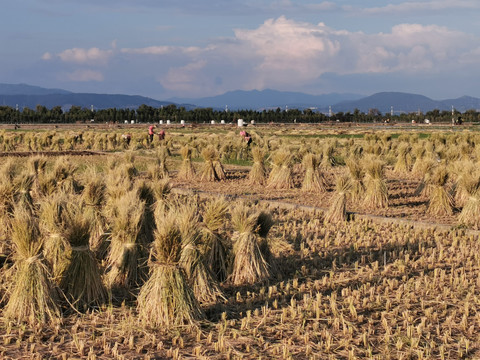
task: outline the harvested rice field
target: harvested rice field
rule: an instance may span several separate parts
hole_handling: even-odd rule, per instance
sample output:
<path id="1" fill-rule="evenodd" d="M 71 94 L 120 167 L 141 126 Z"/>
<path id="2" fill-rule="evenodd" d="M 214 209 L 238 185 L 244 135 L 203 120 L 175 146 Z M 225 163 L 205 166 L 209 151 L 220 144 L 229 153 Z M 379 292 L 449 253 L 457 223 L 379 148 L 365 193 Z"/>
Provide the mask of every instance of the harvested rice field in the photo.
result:
<path id="1" fill-rule="evenodd" d="M 149 141 L 146 129 L 133 127 L 75 127 L 0 129 L 0 359 L 479 359 L 480 351 L 480 245 L 478 229 L 480 225 L 480 133 L 470 128 L 389 128 L 247 127 L 252 143 L 248 146 L 236 127 L 166 128 L 166 139 Z"/>

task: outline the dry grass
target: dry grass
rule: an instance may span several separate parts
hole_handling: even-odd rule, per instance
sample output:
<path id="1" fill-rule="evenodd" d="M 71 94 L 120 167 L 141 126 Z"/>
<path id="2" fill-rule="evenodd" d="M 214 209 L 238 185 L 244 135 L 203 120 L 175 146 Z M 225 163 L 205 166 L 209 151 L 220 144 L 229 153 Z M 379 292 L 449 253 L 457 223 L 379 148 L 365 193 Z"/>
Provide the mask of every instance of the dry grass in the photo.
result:
<path id="1" fill-rule="evenodd" d="M 388 191 L 384 176 L 384 164 L 380 160 L 373 158 L 366 158 L 364 161 L 366 172 L 364 183 L 366 189 L 364 201 L 366 208 L 383 208 L 388 207 Z"/>
<path id="2" fill-rule="evenodd" d="M 272 157 L 272 169 L 269 175 L 267 183 L 267 188 L 276 189 L 289 189 L 293 187 L 292 170 L 292 165 L 293 159 L 292 155 L 288 152 L 284 150 L 277 150 Z"/>
<path id="3" fill-rule="evenodd" d="M 261 255 L 267 260 L 262 244 L 262 236 L 268 227 L 268 247 L 276 261 L 276 270 L 270 269 L 269 285 L 262 281 L 253 284 L 224 282 L 225 299 L 219 304 L 199 307 L 178 261 L 183 242 L 179 225 L 172 219 L 180 247 L 170 246 L 172 256 L 161 256 L 156 238 L 152 248 L 150 286 L 143 289 L 137 307 L 130 301 L 119 301 L 84 314 L 64 313 L 59 321 L 48 321 L 61 315 L 45 316 L 45 325 L 40 326 L 36 316 L 25 315 L 23 324 L 17 324 L 16 315 L 6 318 L 6 305 L 16 284 L 14 276 L 20 267 L 9 226 L 1 231 L 2 249 L 2 286 L 9 285 L 0 309 L 2 340 L 0 355 L 1 359 L 34 358 L 87 358 L 91 359 L 130 358 L 281 358 L 352 359 L 356 358 L 403 359 L 479 358 L 477 310 L 479 277 L 478 262 L 479 242 L 476 236 L 464 230 L 441 230 L 359 220 L 336 223 L 325 222 L 323 211 L 303 212 L 294 205 L 285 210 L 273 209 L 274 227 L 263 226 L 257 209 L 248 206 L 246 219 L 252 214 L 252 220 L 241 225 L 234 218 L 235 228 L 245 231 L 252 228 Z M 412 195 L 421 178 L 412 173 L 405 177 L 392 171 L 395 163 L 395 140 L 382 141 L 383 135 L 371 134 L 368 139 L 352 139 L 337 144 L 335 157 L 357 152 L 360 147 L 377 154 L 386 165 L 383 175 L 389 186 L 389 209 L 369 209 L 370 213 L 405 216 L 404 212 L 414 209 L 410 216 L 436 221 L 437 217 L 426 214 L 428 197 L 423 194 Z M 237 174 L 223 183 L 199 184 L 199 189 L 234 195 L 251 194 L 251 199 L 277 199 L 320 206 L 332 201 L 329 193 L 309 197 L 299 190 L 266 190 L 237 180 L 242 177 Z M 476 134 L 455 131 L 423 141 L 428 154 L 421 155 L 424 161 L 433 150 L 440 161 L 433 160 L 452 169 L 453 161 L 466 155 L 475 161 L 479 155 L 474 146 L 480 140 Z M 277 134 L 269 133 L 269 151 L 283 146 L 303 151 L 321 143 L 315 139 L 282 138 L 284 129 L 276 128 Z M 478 217 L 468 203 L 475 198 L 475 186 L 456 174 L 444 186 L 448 191 L 454 180 L 457 193 L 464 187 L 463 208 L 469 215 L 464 222 Z M 160 190 L 157 222 L 159 231 L 167 233 L 166 215 L 175 203 L 184 203 L 186 199 Z M 204 222 L 228 243 L 234 229 L 229 221 L 213 216 L 206 223 L 204 206 Z M 126 179 L 121 194 L 134 188 L 135 178 L 148 178 L 148 173 L 143 171 Z M 344 170 L 338 162 L 335 168 L 323 171 L 329 184 Z M 17 199 L 6 185 L 6 207 L 12 209 Z M 176 151 L 189 140 L 183 135 L 176 138 L 172 152 Z M 13 179 L 25 172 L 25 164 L 16 161 Z M 148 157 L 153 150 L 141 147 L 135 162 Z M 112 137 L 103 137 L 102 146 L 109 148 L 117 146 Z M 10 210 L 2 214 L 2 223 L 9 224 L 12 215 Z M 59 146 L 62 134 L 56 133 L 50 146 Z M 38 217 L 37 198 L 32 191 L 34 215 Z M 141 145 L 141 133 L 132 141 L 133 149 Z M 455 214 L 442 217 L 455 224 Z M 410 136 L 403 136 L 401 141 L 416 141 Z M 75 233 L 84 239 L 81 225 Z M 23 146 L 12 139 L 8 146 Z M 197 140 L 199 151 L 207 144 Z M 110 169 L 105 168 L 105 180 L 109 177 Z M 86 180 L 79 174 L 78 178 L 86 186 Z M 179 185 L 174 176 L 171 185 Z M 301 129 L 293 134 L 306 134 Z M 195 328 L 184 324 L 199 324 Z"/>
<path id="4" fill-rule="evenodd" d="M 156 216 L 157 229 L 155 235 L 155 239 L 152 250 L 152 260 L 150 264 L 151 270 L 150 277 L 142 287 L 138 296 L 138 314 L 140 320 L 149 326 L 157 328 L 185 325 L 192 325 L 197 320 L 203 318 L 203 314 L 191 288 L 188 283 L 183 270 L 180 265 L 182 249 L 189 244 L 183 240 L 177 218 L 177 214 L 174 210 L 163 214 L 157 211 Z"/>
<path id="5" fill-rule="evenodd" d="M 233 237 L 233 250 L 234 256 L 233 269 L 230 278 L 231 282 L 236 285 L 245 284 L 252 284 L 265 281 L 270 277 L 270 271 L 269 266 L 264 257 L 260 249 L 259 244 L 255 230 L 257 223 L 258 215 L 250 212 L 249 208 L 244 205 L 239 205 L 233 210 L 232 217 L 233 226 L 236 232 Z"/>
<path id="6" fill-rule="evenodd" d="M 71 256 L 70 254 L 69 263 L 64 272 L 60 283 L 60 287 L 71 305 L 78 310 L 83 311 L 92 308 L 97 308 L 106 303 L 108 299 L 108 295 L 102 280 L 100 270 L 96 259 L 89 246 L 90 234 L 90 222 L 82 213 L 81 207 L 76 203 L 70 202 L 65 215 L 65 236 L 70 244 Z"/>
<path id="7" fill-rule="evenodd" d="M 308 153 L 303 156 L 302 163 L 305 173 L 302 185 L 302 190 L 309 192 L 313 191 L 318 192 L 324 192 L 326 189 L 325 180 L 319 168 L 320 162 L 318 158 L 314 154 Z"/>
<path id="8" fill-rule="evenodd" d="M 56 318 L 60 315 L 60 309 L 58 305 L 58 293 L 50 279 L 50 274 L 42 256 L 42 249 L 43 243 L 39 234 L 38 224 L 28 211 L 23 208 L 16 208 L 13 217 L 11 224 L 11 237 L 14 247 L 14 256 L 15 264 L 12 269 L 14 273 L 8 288 L 8 301 L 3 312 L 3 316 L 8 319 L 12 319 L 20 322 L 27 322 L 32 325 L 39 323 L 44 324 Z"/>
<path id="9" fill-rule="evenodd" d="M 445 187 L 447 183 L 449 175 L 446 168 L 442 166 L 435 168 L 429 181 L 432 188 L 428 208 L 428 212 L 433 215 L 437 216 L 450 215 L 453 213 L 453 199 L 451 195 Z"/>
<path id="10" fill-rule="evenodd" d="M 195 170 L 193 166 L 191 161 L 192 155 L 192 149 L 188 146 L 183 146 L 180 151 L 182 158 L 182 162 L 179 169 L 177 177 L 180 179 L 186 180 L 190 180 L 194 178 L 195 176 Z"/>
<path id="11" fill-rule="evenodd" d="M 111 233 L 111 240 L 107 260 L 107 282 L 110 287 L 124 289 L 128 291 L 140 285 L 145 280 L 146 274 L 146 265 L 147 255 L 144 249 L 144 245 L 141 240 L 142 232 L 141 233 L 145 215 L 145 202 L 139 198 L 137 191 L 132 190 L 117 200 L 114 205 L 114 217 L 110 219 Z"/>
<path id="12" fill-rule="evenodd" d="M 350 177 L 346 175 L 342 175 L 337 178 L 336 182 L 336 186 L 335 193 L 333 196 L 332 202 L 328 210 L 325 215 L 325 221 L 333 223 L 347 221 L 347 212 L 346 208 L 347 198 L 349 196 L 352 186 L 350 181 Z"/>
<path id="13" fill-rule="evenodd" d="M 264 153 L 261 148 L 257 147 L 253 147 L 252 149 L 253 165 L 249 173 L 248 180 L 250 184 L 255 185 L 265 185 L 267 173 L 264 161 Z"/>

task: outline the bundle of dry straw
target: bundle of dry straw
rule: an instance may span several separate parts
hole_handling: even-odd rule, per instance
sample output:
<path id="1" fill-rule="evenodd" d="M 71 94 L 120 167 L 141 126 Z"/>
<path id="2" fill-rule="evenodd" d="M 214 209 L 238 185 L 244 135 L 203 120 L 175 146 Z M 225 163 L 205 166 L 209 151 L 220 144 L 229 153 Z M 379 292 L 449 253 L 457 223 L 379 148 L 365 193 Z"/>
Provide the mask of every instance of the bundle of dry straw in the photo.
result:
<path id="1" fill-rule="evenodd" d="M 81 196 L 81 203 L 84 215 L 91 224 L 92 228 L 91 231 L 90 244 L 93 251 L 97 252 L 104 248 L 106 239 L 105 233 L 107 229 L 107 222 L 103 213 L 103 208 L 106 198 L 106 186 L 104 178 L 93 167 L 86 171 L 86 183 Z"/>
<path id="2" fill-rule="evenodd" d="M 227 239 L 220 234 L 220 229 L 224 226 L 228 212 L 228 203 L 223 198 L 219 198 L 208 201 L 205 206 L 203 217 L 203 222 L 205 226 L 202 229 L 202 237 L 205 248 L 206 260 L 209 265 L 212 272 L 218 281 L 224 281 L 227 277 L 227 264 L 228 250 Z"/>
<path id="3" fill-rule="evenodd" d="M 177 175 L 179 179 L 188 180 L 192 180 L 195 176 L 195 170 L 192 163 L 191 158 L 192 160 L 192 148 L 187 145 L 186 145 L 182 147 L 180 151 L 182 159 L 182 163 L 181 164 Z"/>
<path id="4" fill-rule="evenodd" d="M 261 148 L 255 146 L 252 150 L 253 164 L 248 176 L 248 182 L 253 185 L 264 185 L 266 181 L 266 170 L 264 160 L 264 153 Z"/>
<path id="5" fill-rule="evenodd" d="M 449 176 L 447 169 L 443 166 L 438 166 L 433 172 L 429 180 L 429 182 L 432 188 L 428 207 L 427 212 L 435 216 L 450 215 L 453 213 L 453 199 L 450 193 L 447 191 L 446 186 Z"/>
<path id="6" fill-rule="evenodd" d="M 480 227 L 480 174 L 477 172 L 468 177 L 464 176 L 462 188 L 465 197 L 463 207 L 461 212 L 458 218 L 459 223 L 468 225 L 478 230 Z"/>
<path id="7" fill-rule="evenodd" d="M 347 220 L 346 202 L 349 195 L 351 188 L 351 184 L 350 179 L 347 175 L 343 175 L 336 178 L 336 186 L 335 193 L 332 199 L 331 205 L 325 215 L 325 222 L 330 223 L 342 222 Z"/>
<path id="8" fill-rule="evenodd" d="M 255 231 L 258 219 L 258 215 L 251 212 L 249 208 L 244 204 L 240 204 L 233 210 L 232 217 L 232 221 L 235 231 L 233 238 L 233 247 L 234 259 L 232 272 L 230 278 L 233 284 L 237 285 L 249 283 L 250 284 L 265 281 L 270 277 L 270 271 L 269 266 L 260 249 L 257 238 L 258 234 Z"/>
<path id="9" fill-rule="evenodd" d="M 201 170 L 200 179 L 203 181 L 216 181 L 226 178 L 221 165 L 218 160 L 218 154 L 213 146 L 208 146 L 201 151 L 202 158 L 203 156 L 204 162 Z M 220 164 L 220 167 L 217 165 Z"/>
<path id="10" fill-rule="evenodd" d="M 365 194 L 365 186 L 363 180 L 365 176 L 365 172 L 362 167 L 359 159 L 355 157 L 352 157 L 348 159 L 347 158 L 346 163 L 350 177 L 351 188 L 350 191 L 351 200 L 354 202 L 360 202 L 363 198 Z"/>
<path id="11" fill-rule="evenodd" d="M 293 188 L 292 169 L 293 158 L 289 151 L 281 150 L 277 150 L 273 155 L 272 160 L 273 166 L 268 179 L 267 184 L 267 188 L 278 189 L 288 189 Z"/>
<path id="12" fill-rule="evenodd" d="M 138 296 L 138 311 L 140 320 L 149 325 L 156 328 L 186 325 L 191 325 L 204 316 L 195 296 L 186 279 L 184 271 L 179 264 L 182 250 L 187 244 L 183 241 L 177 218 L 177 213 L 173 211 L 159 211 L 155 212 L 157 228 L 151 253 L 150 270 L 150 278 L 142 287 Z"/>
<path id="13" fill-rule="evenodd" d="M 113 216 L 110 220 L 111 233 L 111 241 L 109 251 L 107 258 L 107 284 L 113 288 L 119 288 L 130 290 L 143 282 L 146 276 L 146 259 L 147 255 L 144 250 L 144 244 L 141 240 L 142 233 L 141 232 L 145 214 L 145 202 L 140 200 L 137 191 L 132 190 L 115 201 Z"/>
<path id="14" fill-rule="evenodd" d="M 63 194 L 57 194 L 52 197 L 43 200 L 40 205 L 40 226 L 44 241 L 44 247 L 43 252 L 51 271 L 53 278 L 56 282 L 60 282 L 62 275 L 68 264 L 68 259 L 70 255 L 70 245 L 65 237 L 65 230 L 66 226 L 64 217 L 64 213 L 67 207 L 68 201 L 67 197 Z"/>
<path id="15" fill-rule="evenodd" d="M 181 252 L 180 264 L 185 271 L 185 273 L 197 299 L 201 303 L 214 303 L 219 299 L 225 299 L 218 284 L 206 263 L 205 256 L 200 250 L 200 244 L 201 236 L 198 225 L 199 219 L 198 212 L 195 206 L 187 204 L 177 210 L 179 226 L 182 238 L 186 243 Z"/>
<path id="16" fill-rule="evenodd" d="M 310 192 L 313 191 L 320 192 L 324 192 L 326 189 L 325 181 L 323 176 L 319 168 L 320 161 L 314 154 L 310 153 L 306 153 L 302 160 L 302 164 L 305 171 L 304 179 L 302 185 L 302 190 Z"/>
<path id="17" fill-rule="evenodd" d="M 60 286 L 72 306 L 79 310 L 86 310 L 90 308 L 99 307 L 107 301 L 108 295 L 101 278 L 101 274 L 95 257 L 89 246 L 90 234 L 90 222 L 83 216 L 81 206 L 76 202 L 69 202 L 68 206 L 64 214 L 64 220 L 66 225 L 65 232 L 65 236 L 71 247 L 71 255 L 69 260 L 69 264 L 64 272 Z"/>
<path id="18" fill-rule="evenodd" d="M 8 319 L 14 319 L 18 321 L 26 321 L 32 324 L 41 323 L 45 323 L 59 316 L 61 311 L 57 304 L 58 298 L 58 293 L 50 280 L 50 275 L 47 266 L 43 263 L 42 248 L 43 243 L 39 234 L 38 225 L 33 217 L 24 208 L 16 208 L 11 223 L 11 236 L 15 251 L 14 259 L 15 263 L 13 270 L 15 271 L 14 278 L 8 291 L 9 298 L 4 310 L 4 316 Z"/>
<path id="19" fill-rule="evenodd" d="M 388 191 L 386 183 L 384 177 L 384 165 L 381 161 L 374 158 L 366 158 L 365 161 L 366 173 L 364 183 L 366 188 L 365 199 L 364 201 L 367 208 L 384 208 L 388 207 Z"/>

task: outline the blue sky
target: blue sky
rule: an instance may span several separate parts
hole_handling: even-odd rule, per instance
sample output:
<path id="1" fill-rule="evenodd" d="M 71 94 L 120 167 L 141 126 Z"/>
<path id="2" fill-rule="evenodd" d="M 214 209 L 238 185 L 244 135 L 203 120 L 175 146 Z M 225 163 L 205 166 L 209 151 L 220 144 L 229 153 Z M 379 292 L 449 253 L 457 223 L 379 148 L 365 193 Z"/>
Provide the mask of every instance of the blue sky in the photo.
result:
<path id="1" fill-rule="evenodd" d="M 0 83 L 21 83 L 80 92 L 139 94 L 162 100 L 174 97 L 199 97 L 217 95 L 231 90 L 272 89 L 320 94 L 335 92 L 369 95 L 381 91 L 401 91 L 422 94 L 439 100 L 467 95 L 480 97 L 480 1 L 476 0 L 342 0 L 338 1 L 290 0 L 69 0 L 19 0 L 2 2 L 0 14 Z"/>

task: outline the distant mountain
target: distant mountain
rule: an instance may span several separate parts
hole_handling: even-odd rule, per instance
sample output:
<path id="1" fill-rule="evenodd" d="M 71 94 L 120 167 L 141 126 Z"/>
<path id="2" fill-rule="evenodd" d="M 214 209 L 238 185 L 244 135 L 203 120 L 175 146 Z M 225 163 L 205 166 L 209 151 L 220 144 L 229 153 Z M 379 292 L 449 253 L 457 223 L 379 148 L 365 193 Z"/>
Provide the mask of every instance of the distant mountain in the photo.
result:
<path id="1" fill-rule="evenodd" d="M 380 92 L 367 97 L 352 101 L 346 101 L 335 104 L 331 109 L 335 112 L 353 112 L 356 108 L 363 112 L 367 112 L 371 109 L 377 109 L 383 113 L 390 113 L 392 105 L 395 114 L 415 112 L 419 110 L 425 113 L 434 109 L 443 110 L 451 110 L 452 106 L 458 111 L 463 112 L 470 109 L 480 109 L 480 99 L 466 96 L 461 97 L 457 99 L 439 100 L 441 101 L 434 100 L 422 95 L 398 92 Z"/>
<path id="2" fill-rule="evenodd" d="M 60 89 L 49 89 L 23 84 L 0 84 L 0 105 L 14 107 L 18 104 L 20 108 L 28 107 L 34 109 L 38 104 L 50 108 L 60 106 L 64 109 L 69 109 L 72 105 L 89 108 L 93 105 L 95 109 L 118 108 L 136 108 L 143 104 L 154 107 L 159 107 L 172 104 L 172 102 L 156 100 L 148 97 L 117 94 L 75 93 Z M 187 108 L 192 108 L 195 106 L 187 105 L 183 105 Z"/>
<path id="3" fill-rule="evenodd" d="M 42 105 L 48 108 L 59 106 L 67 110 L 73 105 L 88 109 L 93 105 L 95 109 L 118 108 L 136 108 L 143 104 L 154 107 L 166 106 L 172 104 L 184 107 L 188 110 L 198 107 L 211 107 L 222 111 L 227 104 L 229 110 L 246 109 L 259 110 L 277 108 L 285 109 L 286 105 L 290 109 L 296 108 L 300 109 L 313 108 L 326 113 L 331 105 L 332 112 L 353 112 L 356 108 L 363 112 L 367 112 L 371 109 L 376 109 L 385 114 L 390 112 L 392 105 L 395 114 L 415 112 L 419 110 L 425 112 L 436 109 L 449 111 L 453 107 L 458 111 L 463 112 L 470 109 L 480 109 L 480 99 L 468 96 L 464 96 L 456 99 L 434 100 L 422 95 L 398 92 L 380 92 L 366 97 L 356 94 L 341 94 L 333 93 L 321 95 L 313 95 L 297 92 L 287 92 L 272 90 L 231 91 L 224 94 L 212 97 L 196 98 L 174 98 L 164 101 L 136 95 L 76 93 L 60 89 L 50 89 L 24 84 L 0 84 L 0 106 L 4 105 L 14 107 L 18 104 L 20 109 L 27 107 L 34 109 L 38 105 Z"/>
<path id="4" fill-rule="evenodd" d="M 24 84 L 10 84 L 0 83 L 0 95 L 39 95 L 62 94 L 69 94 L 72 92 L 66 90 L 58 89 L 50 89 Z"/>
<path id="5" fill-rule="evenodd" d="M 31 95 L 0 95 L 0 105 L 6 105 L 14 108 L 18 104 L 20 108 L 28 107 L 33 109 L 38 105 L 42 105 L 49 108 L 60 106 L 64 109 L 69 109 L 72 105 L 89 108 L 93 105 L 94 109 L 119 108 L 136 108 L 143 104 L 154 107 L 159 107 L 171 104 L 171 102 L 155 100 L 147 97 L 126 95 L 112 94 L 76 93 L 68 94 Z"/>
<path id="6" fill-rule="evenodd" d="M 297 92 L 286 92 L 268 89 L 260 91 L 258 90 L 245 91 L 241 90 L 231 91 L 221 95 L 211 97 L 197 98 L 174 98 L 168 99 L 173 102 L 194 104 L 201 107 L 210 107 L 224 110 L 227 105 L 229 110 L 247 109 L 262 110 L 260 109 L 278 108 L 285 109 L 285 107 L 302 109 L 309 108 L 321 108 L 338 103 L 338 102 L 348 100 L 356 100 L 362 98 L 362 95 L 354 94 L 338 94 L 334 93 L 322 95 L 313 95 Z"/>

